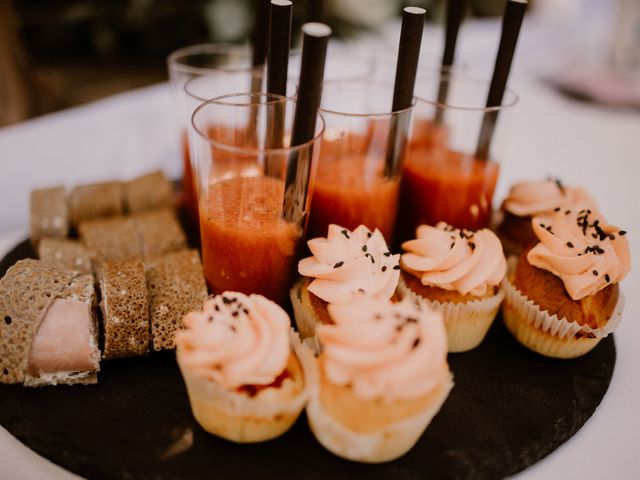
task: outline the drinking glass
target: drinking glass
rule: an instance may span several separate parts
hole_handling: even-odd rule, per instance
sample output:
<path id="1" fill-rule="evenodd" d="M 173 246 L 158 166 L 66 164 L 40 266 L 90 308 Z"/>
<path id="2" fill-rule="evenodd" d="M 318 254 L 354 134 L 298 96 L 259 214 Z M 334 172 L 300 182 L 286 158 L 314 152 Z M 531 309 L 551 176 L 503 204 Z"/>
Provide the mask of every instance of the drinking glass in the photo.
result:
<path id="1" fill-rule="evenodd" d="M 324 130 L 324 121 L 318 113 L 314 138 L 307 143 L 293 146 L 289 144 L 296 101 L 283 96 L 255 93 L 238 93 L 219 97 L 205 102 L 194 111 L 192 121 L 194 131 L 193 143 L 199 203 L 200 229 L 204 271 L 208 286 L 215 292 L 230 290 L 263 295 L 285 306 L 296 269 L 296 262 L 308 219 L 315 167 L 320 139 Z M 274 148 L 272 144 L 274 130 L 280 132 L 279 146 Z"/>
<path id="2" fill-rule="evenodd" d="M 506 89 L 501 106 L 487 108 L 485 104 L 490 83 L 459 73 L 453 73 L 444 77 L 434 76 L 427 79 L 417 79 L 415 90 L 415 120 L 403 173 L 401 206 L 399 211 L 400 223 L 400 240 L 414 238 L 416 226 L 423 224 L 433 225 L 440 221 L 444 221 L 458 228 L 477 229 L 488 226 L 492 210 L 492 199 L 498 177 L 506 131 L 513 108 L 519 99 L 513 90 Z M 497 121 L 490 142 L 479 146 L 482 125 Z M 443 91 L 447 92 L 445 101 L 442 95 Z"/>

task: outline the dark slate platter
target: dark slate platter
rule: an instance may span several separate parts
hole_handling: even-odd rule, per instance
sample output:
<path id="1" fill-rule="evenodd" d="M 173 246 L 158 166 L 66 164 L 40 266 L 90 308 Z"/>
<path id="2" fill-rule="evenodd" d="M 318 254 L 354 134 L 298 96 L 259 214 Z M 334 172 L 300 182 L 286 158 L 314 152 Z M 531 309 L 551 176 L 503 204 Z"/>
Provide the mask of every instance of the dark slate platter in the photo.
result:
<path id="1" fill-rule="evenodd" d="M 482 345 L 472 352 L 449 355 L 449 361 L 455 376 L 455 387 L 443 408 L 413 450 L 399 460 L 381 465 L 364 465 L 342 460 L 323 449 L 314 439 L 303 415 L 289 432 L 279 439 L 257 445 L 236 445 L 209 435 L 198 426 L 191 414 L 184 385 L 172 353 L 154 354 L 147 358 L 103 362 L 98 384 L 91 386 L 65 386 L 30 389 L 14 385 L 0 385 L 0 424 L 25 444 L 43 456 L 73 472 L 90 479 L 226 479 L 231 478 L 292 479 L 467 479 L 502 478 L 522 470 L 549 454 L 572 436 L 596 410 L 610 383 L 616 356 L 613 338 L 609 336 L 587 355 L 579 359 L 566 361 L 548 359 L 528 351 L 514 340 L 498 318 Z M 16 260 L 33 255 L 29 243 L 25 240 L 0 261 L 0 277 Z"/>

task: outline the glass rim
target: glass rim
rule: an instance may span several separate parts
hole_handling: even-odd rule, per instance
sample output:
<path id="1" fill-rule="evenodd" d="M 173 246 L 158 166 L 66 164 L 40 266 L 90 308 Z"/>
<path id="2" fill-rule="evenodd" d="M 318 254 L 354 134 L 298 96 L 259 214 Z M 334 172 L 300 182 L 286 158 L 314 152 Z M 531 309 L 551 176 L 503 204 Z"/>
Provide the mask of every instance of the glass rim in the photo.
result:
<path id="1" fill-rule="evenodd" d="M 241 92 L 223 95 L 209 100 L 198 106 L 194 111 L 191 117 L 191 126 L 197 134 L 199 136 L 210 145 L 228 152 L 246 155 L 275 154 L 280 154 L 296 152 L 305 149 L 322 138 L 325 128 L 325 121 L 320 111 L 316 112 L 316 122 L 320 119 L 320 126 L 316 125 L 316 130 L 313 137 L 306 142 L 299 145 L 267 149 L 240 147 L 235 146 L 209 138 L 196 126 L 195 118 L 198 113 L 209 105 L 217 104 L 227 106 L 245 107 L 250 108 L 254 106 L 275 104 L 279 102 L 295 104 L 296 99 L 279 95 L 261 92 Z M 273 99 L 266 102 L 248 103 L 222 102 L 222 100 L 233 97 L 264 97 Z"/>
<path id="2" fill-rule="evenodd" d="M 519 95 L 512 89 L 506 86 L 503 97 L 503 104 L 491 107 L 481 106 L 474 107 L 470 106 L 458 105 L 450 103 L 442 103 L 436 100 L 429 100 L 418 94 L 414 94 L 414 98 L 417 102 L 421 102 L 435 107 L 442 110 L 451 110 L 481 112 L 497 112 L 515 106 L 519 101 Z M 466 75 L 462 73 L 452 71 L 437 78 L 435 75 L 422 76 L 421 79 L 436 80 L 433 84 L 439 84 L 443 82 L 449 82 L 455 79 L 461 79 L 466 82 L 476 84 L 481 84 L 488 87 L 491 82 L 485 79 Z M 511 99 L 504 103 L 505 95 L 509 95 Z M 419 77 L 416 81 L 418 83 Z"/>
<path id="3" fill-rule="evenodd" d="M 211 74 L 205 74 L 203 75 L 195 76 L 184 83 L 182 87 L 183 92 L 191 98 L 201 102 L 206 102 L 213 99 L 218 98 L 221 96 L 235 95 L 235 93 L 220 95 L 213 97 L 203 97 L 189 91 L 188 86 L 194 82 L 211 76 Z M 261 71 L 261 67 L 255 67 L 246 71 L 241 70 L 224 72 L 229 74 L 246 73 L 250 73 L 252 79 L 262 79 L 263 75 Z M 293 94 L 289 95 L 285 95 L 282 97 L 289 99 L 295 99 L 297 96 L 298 86 L 296 83 Z M 287 78 L 287 86 L 288 88 L 290 83 L 296 80 L 293 78 Z M 247 92 L 247 94 L 252 93 L 257 94 L 261 92 Z"/>
<path id="4" fill-rule="evenodd" d="M 407 108 L 385 112 L 367 113 L 356 113 L 344 112 L 326 108 L 320 105 L 319 110 L 321 112 L 333 115 L 346 117 L 361 118 L 389 117 L 398 116 L 404 113 L 411 111 L 416 104 L 415 95 L 412 99 L 412 104 Z M 325 85 L 355 83 L 365 83 L 379 86 L 390 87 L 393 93 L 393 87 L 390 83 L 364 78 L 356 78 L 352 79 L 330 80 L 323 83 L 323 96 Z"/>
<path id="5" fill-rule="evenodd" d="M 178 72 L 197 75 L 205 75 L 214 71 L 240 72 L 253 70 L 254 68 L 251 62 L 251 51 L 248 45 L 228 43 L 203 43 L 188 46 L 177 49 L 170 53 L 167 59 L 167 65 L 170 71 Z M 189 65 L 180 61 L 180 59 L 185 58 L 190 55 L 223 54 L 230 52 L 246 53 L 249 60 L 248 66 L 236 67 L 221 66 L 219 67 L 200 67 Z"/>

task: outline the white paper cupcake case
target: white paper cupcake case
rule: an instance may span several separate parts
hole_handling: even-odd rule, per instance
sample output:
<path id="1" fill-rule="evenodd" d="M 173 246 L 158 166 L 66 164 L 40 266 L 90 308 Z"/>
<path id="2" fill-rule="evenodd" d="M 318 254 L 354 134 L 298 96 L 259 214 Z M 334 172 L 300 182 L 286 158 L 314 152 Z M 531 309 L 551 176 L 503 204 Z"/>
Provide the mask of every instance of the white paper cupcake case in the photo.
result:
<path id="1" fill-rule="evenodd" d="M 422 303 L 435 310 L 442 312 L 447 333 L 448 345 L 448 351 L 453 353 L 468 351 L 478 346 L 485 337 L 499 310 L 504 297 L 504 293 L 501 288 L 497 294 L 491 297 L 460 303 L 431 301 L 419 295 L 409 288 L 401 276 L 398 288 L 401 298 L 407 296 Z"/>
<path id="2" fill-rule="evenodd" d="M 551 315 L 546 311 L 541 310 L 538 305 L 520 292 L 511 282 L 507 277 L 503 282 L 503 288 L 505 292 L 505 305 L 507 304 L 517 312 L 518 317 L 533 327 L 560 339 L 568 339 L 574 337 L 579 332 L 589 335 L 589 334 L 598 339 L 604 338 L 614 331 L 621 321 L 625 301 L 624 296 L 620 290 L 619 295 L 619 299 L 609 320 L 605 326 L 600 328 L 593 328 L 588 325 L 581 325 L 574 321 L 569 322 L 566 318 L 560 318 L 556 315 Z"/>
<path id="3" fill-rule="evenodd" d="M 307 347 L 307 355 L 301 355 L 303 367 L 309 388 L 309 397 L 306 409 L 309 425 L 317 440 L 327 449 L 336 455 L 349 460 L 370 463 L 378 463 L 392 460 L 401 456 L 412 448 L 444 403 L 453 387 L 453 376 L 450 374 L 440 396 L 435 403 L 421 413 L 397 422 L 392 423 L 374 433 L 367 434 L 357 433 L 346 428 L 327 413 L 322 406 L 320 399 L 320 373 L 316 359 L 309 355 L 312 351 Z"/>
<path id="4" fill-rule="evenodd" d="M 284 401 L 276 395 L 265 395 L 266 391 L 260 395 L 251 397 L 223 388 L 213 381 L 203 377 L 194 375 L 182 366 L 178 355 L 178 363 L 190 396 L 195 395 L 201 398 L 206 398 L 208 403 L 229 415 L 241 417 L 256 417 L 269 419 L 282 415 L 297 415 L 304 407 L 308 394 L 308 384 L 306 380 L 303 390 L 293 398 Z M 303 347 L 297 333 L 291 329 L 290 334 L 290 344 L 302 366 L 302 360 L 297 352 Z"/>

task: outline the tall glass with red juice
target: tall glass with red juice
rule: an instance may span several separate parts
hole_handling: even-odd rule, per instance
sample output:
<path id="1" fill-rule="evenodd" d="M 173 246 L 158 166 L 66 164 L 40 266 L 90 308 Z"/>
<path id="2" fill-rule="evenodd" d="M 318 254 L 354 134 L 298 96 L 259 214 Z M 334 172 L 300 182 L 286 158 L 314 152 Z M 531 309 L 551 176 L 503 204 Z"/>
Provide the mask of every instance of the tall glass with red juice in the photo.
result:
<path id="1" fill-rule="evenodd" d="M 195 110 L 192 119 L 194 129 L 193 142 L 199 203 L 200 232 L 205 276 L 209 287 L 216 292 L 227 290 L 261 294 L 283 305 L 286 303 L 296 269 L 296 262 L 308 219 L 313 183 L 314 170 L 324 125 L 322 117 L 318 115 L 315 139 L 302 145 L 290 146 L 289 141 L 296 101 L 275 95 L 246 93 L 228 95 L 205 102 Z M 276 112 L 284 111 L 282 148 L 269 148 L 268 142 Z"/>
<path id="2" fill-rule="evenodd" d="M 178 130 L 182 147 L 182 169 L 183 173 L 182 204 L 187 211 L 194 227 L 198 226 L 197 194 L 195 190 L 193 160 L 190 154 L 189 139 L 191 116 L 196 107 L 208 99 L 242 90 L 251 91 L 251 82 L 254 77 L 261 75 L 261 71 L 252 67 L 250 49 L 246 46 L 231 44 L 201 44 L 179 49 L 169 55 L 167 63 L 177 117 Z M 192 85 L 192 90 L 188 91 L 187 85 Z"/>
<path id="3" fill-rule="evenodd" d="M 458 228 L 477 229 L 489 226 L 492 210 L 492 200 L 498 177 L 508 116 L 517 102 L 517 95 L 511 90 L 506 90 L 501 107 L 485 108 L 489 82 L 475 79 L 460 73 L 451 73 L 447 75 L 417 80 L 415 91 L 416 99 L 414 128 L 410 138 L 407 158 L 403 168 L 401 203 L 399 214 L 399 240 L 403 241 L 414 237 L 416 228 L 421 224 L 435 224 L 440 221 L 444 221 Z M 498 122 L 487 158 L 478 158 L 476 153 L 483 117 L 499 113 Z M 447 91 L 447 99 L 445 103 L 438 101 L 438 95 L 443 89 Z"/>
<path id="4" fill-rule="evenodd" d="M 410 125 L 411 108 L 395 112 L 390 111 L 393 95 L 393 85 L 365 80 L 325 82 L 323 89 L 323 98 L 320 110 L 326 122 L 318 166 L 310 217 L 309 237 L 326 236 L 328 225 L 334 223 L 352 230 L 362 223 L 371 229 L 378 228 L 389 241 L 393 236 L 400 189 L 400 176 L 406 150 L 399 157 L 393 156 L 390 147 L 393 143 L 392 125 Z"/>

